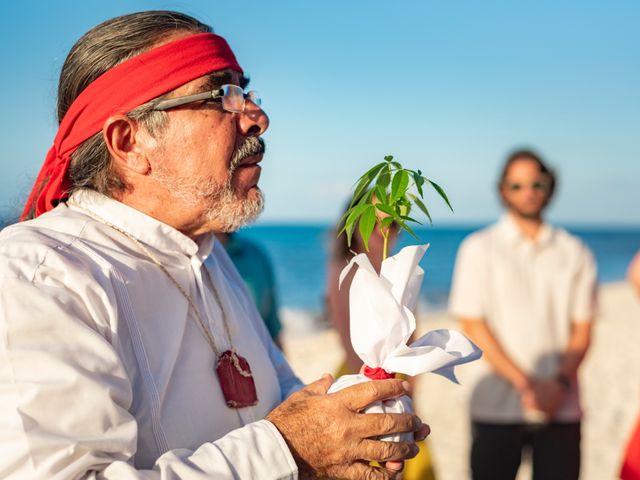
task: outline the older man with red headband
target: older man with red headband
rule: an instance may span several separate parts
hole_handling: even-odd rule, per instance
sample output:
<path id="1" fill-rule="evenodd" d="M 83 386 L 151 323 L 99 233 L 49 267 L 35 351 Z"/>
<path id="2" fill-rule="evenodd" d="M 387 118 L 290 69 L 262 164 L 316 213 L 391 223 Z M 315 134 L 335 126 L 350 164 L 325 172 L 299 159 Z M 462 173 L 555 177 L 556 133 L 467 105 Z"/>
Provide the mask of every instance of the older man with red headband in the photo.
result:
<path id="1" fill-rule="evenodd" d="M 359 414 L 368 403 L 405 394 L 405 385 L 393 379 L 366 383 L 327 396 L 329 375 L 304 388 L 272 341 L 231 262 L 212 233 L 234 230 L 254 219 L 262 208 L 263 198 L 258 186 L 264 144 L 260 138 L 269 125 L 256 92 L 244 93 L 247 81 L 228 44 L 196 19 L 174 12 L 144 12 L 111 19 L 88 32 L 74 45 L 61 71 L 58 100 L 59 130 L 27 202 L 21 221 L 0 233 L 0 477 L 38 479 L 231 478 L 256 479 L 336 477 L 347 478 L 395 478 L 403 461 L 418 452 L 414 443 L 378 442 L 376 435 L 412 430 L 420 440 L 429 429 L 413 414 Z M 384 466 L 370 466 L 372 459 Z"/>

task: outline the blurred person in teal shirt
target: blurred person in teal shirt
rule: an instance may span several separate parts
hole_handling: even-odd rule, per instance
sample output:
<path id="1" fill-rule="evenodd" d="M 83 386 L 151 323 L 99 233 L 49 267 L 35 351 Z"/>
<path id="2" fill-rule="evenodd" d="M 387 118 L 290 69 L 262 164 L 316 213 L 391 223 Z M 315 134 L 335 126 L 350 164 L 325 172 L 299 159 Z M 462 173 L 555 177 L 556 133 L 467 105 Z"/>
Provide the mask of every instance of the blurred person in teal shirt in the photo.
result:
<path id="1" fill-rule="evenodd" d="M 282 349 L 280 337 L 282 326 L 279 316 L 275 277 L 271 261 L 267 253 L 256 243 L 234 233 L 218 233 L 217 237 L 223 245 L 238 271 L 255 303 L 258 310 L 272 338 L 278 347 Z"/>

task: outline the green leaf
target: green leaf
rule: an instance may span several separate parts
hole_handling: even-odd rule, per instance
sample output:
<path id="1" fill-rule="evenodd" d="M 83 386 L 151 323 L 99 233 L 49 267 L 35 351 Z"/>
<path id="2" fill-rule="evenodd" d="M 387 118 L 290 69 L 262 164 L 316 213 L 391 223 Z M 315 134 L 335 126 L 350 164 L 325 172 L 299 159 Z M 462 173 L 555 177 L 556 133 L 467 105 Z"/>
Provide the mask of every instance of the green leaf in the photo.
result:
<path id="1" fill-rule="evenodd" d="M 340 219 L 338 223 L 338 227 L 343 226 L 344 222 L 349 214 L 349 210 L 347 210 Z M 343 230 L 343 228 L 342 227 L 339 234 L 338 232 L 338 237 L 340 234 Z"/>
<path id="2" fill-rule="evenodd" d="M 366 209 L 372 206 L 369 204 L 360 204 L 348 210 L 349 215 L 342 230 L 337 234 L 339 235 L 343 232 L 345 232 L 347 236 L 347 243 L 349 247 L 351 244 L 352 235 L 355 229 L 357 219 Z"/>
<path id="3" fill-rule="evenodd" d="M 373 179 L 363 176 L 358 182 L 357 186 L 356 186 L 352 195 L 351 201 L 349 207 L 353 206 L 361 197 L 368 187 L 372 180 Z"/>
<path id="4" fill-rule="evenodd" d="M 356 224 L 354 223 L 352 223 L 346 228 L 347 244 L 348 247 L 351 247 L 352 236 L 355 229 Z"/>
<path id="5" fill-rule="evenodd" d="M 353 209 L 348 209 L 343 215 L 340 220 L 337 226 L 341 226 L 341 228 L 337 235 L 339 237 L 341 233 L 345 231 L 346 225 L 346 221 L 347 217 L 351 214 L 352 210 Z"/>
<path id="6" fill-rule="evenodd" d="M 407 215 L 410 211 L 410 206 L 405 204 L 398 204 L 396 207 L 396 211 L 398 212 L 399 216 L 403 217 Z"/>
<path id="7" fill-rule="evenodd" d="M 367 193 L 363 194 L 357 204 L 357 205 L 361 205 L 362 204 L 367 203 L 371 204 L 374 191 L 373 189 L 370 189 Z"/>
<path id="8" fill-rule="evenodd" d="M 362 195 L 360 199 L 356 205 L 349 208 L 343 215 L 338 222 L 338 226 L 342 225 L 343 227 L 337 235 L 339 237 L 341 233 L 345 231 L 346 226 L 345 221 L 355 207 L 366 203 L 371 204 L 371 200 L 373 195 L 373 190 L 370 191 Z"/>
<path id="9" fill-rule="evenodd" d="M 346 212 L 343 214 L 338 223 L 338 226 L 341 227 L 340 231 L 338 232 L 338 236 L 343 232 L 345 228 L 344 227 L 346 226 L 345 221 L 350 214 L 351 214 L 352 210 L 353 207 L 349 207 Z M 362 201 L 361 199 L 360 204 Z"/>
<path id="10" fill-rule="evenodd" d="M 348 216 L 341 231 L 337 234 L 340 235 L 344 231 L 346 231 L 366 209 L 372 205 L 368 204 L 359 204 L 351 208 L 347 212 Z"/>
<path id="11" fill-rule="evenodd" d="M 381 188 L 386 189 L 388 186 L 391 180 L 391 174 L 389 170 L 385 170 L 381 172 L 380 173 L 376 182 L 376 186 L 380 186 Z"/>
<path id="12" fill-rule="evenodd" d="M 373 205 L 368 205 L 369 209 L 365 210 L 360 219 L 359 224 L 359 230 L 362 237 L 366 252 L 370 251 L 369 250 L 368 243 L 371 235 L 373 231 L 377 219 L 375 209 Z"/>
<path id="13" fill-rule="evenodd" d="M 408 216 L 403 215 L 401 218 L 402 220 L 411 222 L 416 223 L 421 225 L 422 223 L 419 221 Z"/>
<path id="14" fill-rule="evenodd" d="M 350 224 L 355 222 L 355 221 L 365 210 L 371 206 L 371 205 L 367 203 L 362 203 L 364 204 L 359 204 L 353 207 L 350 211 L 351 212 L 348 218 L 347 219 L 346 224 Z"/>
<path id="15" fill-rule="evenodd" d="M 377 203 L 378 204 L 375 204 L 376 209 L 377 209 L 382 212 L 393 217 L 397 216 L 397 214 L 394 209 L 390 206 L 381 203 Z"/>
<path id="16" fill-rule="evenodd" d="M 413 201 L 427 217 L 428 218 L 430 223 L 433 223 L 432 218 L 426 206 L 419 198 L 414 195 L 410 194 L 410 197 L 411 195 Z"/>
<path id="17" fill-rule="evenodd" d="M 394 162 L 390 162 L 392 166 L 394 166 L 397 170 L 401 170 L 403 169 L 401 164 L 399 162 L 395 161 Z"/>
<path id="18" fill-rule="evenodd" d="M 396 218 L 395 221 L 405 230 L 417 240 L 420 241 L 420 240 L 414 232 L 402 219 Z"/>
<path id="19" fill-rule="evenodd" d="M 425 196 L 424 195 L 422 187 L 424 183 L 424 179 L 421 175 L 419 169 L 418 172 L 412 172 L 412 175 L 418 192 L 421 197 Z"/>
<path id="20" fill-rule="evenodd" d="M 428 179 L 426 179 L 433 187 L 437 192 L 444 200 L 452 212 L 454 212 L 453 208 L 452 207 L 444 190 L 439 185 L 432 181 Z"/>
<path id="21" fill-rule="evenodd" d="M 374 190 L 376 198 L 377 198 L 379 202 L 383 204 L 388 205 L 388 199 L 386 191 L 379 186 L 376 186 Z"/>
<path id="22" fill-rule="evenodd" d="M 402 170 L 396 172 L 393 178 L 392 182 L 390 203 L 394 203 L 396 200 L 405 195 L 408 186 L 409 180 L 409 176 L 407 172 Z"/>
<path id="23" fill-rule="evenodd" d="M 381 169 L 387 165 L 387 163 L 385 162 L 380 162 L 371 168 L 360 177 L 361 178 L 367 177 L 371 179 L 375 178 L 375 177 Z"/>
<path id="24" fill-rule="evenodd" d="M 384 158 L 384 159 L 386 162 L 390 162 L 392 161 L 394 157 L 391 155 L 386 155 Z"/>
<path id="25" fill-rule="evenodd" d="M 379 172 L 386 164 L 385 162 L 381 162 L 373 167 L 360 177 L 354 190 L 350 204 L 351 207 L 361 196 L 365 192 L 372 180 L 376 177 Z"/>
<path id="26" fill-rule="evenodd" d="M 381 229 L 383 229 L 383 230 L 387 228 L 392 224 L 396 221 L 395 220 L 394 218 L 389 216 L 382 219 L 381 223 L 380 221 Z"/>

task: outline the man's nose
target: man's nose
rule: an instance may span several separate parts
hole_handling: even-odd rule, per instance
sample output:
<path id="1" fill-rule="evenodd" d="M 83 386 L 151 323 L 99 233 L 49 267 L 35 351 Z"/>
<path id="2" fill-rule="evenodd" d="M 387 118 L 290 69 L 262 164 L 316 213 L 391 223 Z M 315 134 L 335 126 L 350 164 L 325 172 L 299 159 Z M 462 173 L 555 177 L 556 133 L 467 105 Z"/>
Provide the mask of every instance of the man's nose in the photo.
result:
<path id="1" fill-rule="evenodd" d="M 243 136 L 258 136 L 263 134 L 267 129 L 269 125 L 269 119 L 263 109 L 248 99 L 245 104 L 245 111 L 239 114 L 238 121 L 240 130 Z"/>

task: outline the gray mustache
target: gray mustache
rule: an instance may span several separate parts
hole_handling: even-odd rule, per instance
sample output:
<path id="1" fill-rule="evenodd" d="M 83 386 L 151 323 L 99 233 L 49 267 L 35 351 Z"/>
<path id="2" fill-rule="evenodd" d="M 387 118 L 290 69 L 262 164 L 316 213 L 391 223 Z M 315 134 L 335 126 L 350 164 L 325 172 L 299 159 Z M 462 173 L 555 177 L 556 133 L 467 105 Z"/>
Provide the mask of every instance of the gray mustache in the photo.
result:
<path id="1" fill-rule="evenodd" d="M 264 153 L 266 149 L 264 140 L 260 137 L 247 137 L 243 143 L 234 153 L 232 157 L 231 164 L 231 168 L 234 169 L 237 167 L 240 162 L 246 158 L 256 155 Z"/>

